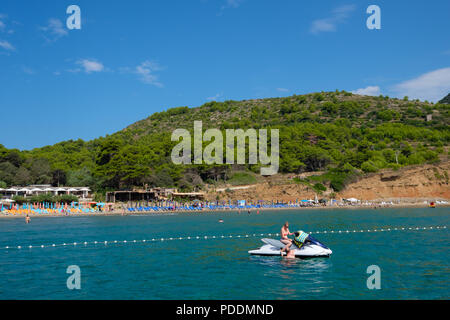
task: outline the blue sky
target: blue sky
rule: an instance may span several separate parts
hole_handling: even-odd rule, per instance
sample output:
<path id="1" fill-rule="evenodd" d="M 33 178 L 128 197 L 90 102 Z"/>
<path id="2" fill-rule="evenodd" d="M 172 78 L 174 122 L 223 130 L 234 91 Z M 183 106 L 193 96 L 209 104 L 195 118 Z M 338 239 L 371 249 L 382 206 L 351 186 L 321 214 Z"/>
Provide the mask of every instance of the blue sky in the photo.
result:
<path id="1" fill-rule="evenodd" d="M 450 91 L 450 1 L 377 1 L 221 0 L 99 1 L 38 1 L 2 0 L 0 6 L 0 102 L 1 114 L 0 143 L 9 148 L 30 149 L 70 139 L 91 139 L 113 133 L 156 112 L 179 106 L 195 107 L 212 100 L 264 98 L 339 89 L 367 94 L 438 100 Z M 73 3 L 81 8 L 81 30 L 69 30 L 66 26 L 66 9 Z M 366 27 L 367 7 L 373 3 L 381 8 L 381 30 L 370 30 Z"/>

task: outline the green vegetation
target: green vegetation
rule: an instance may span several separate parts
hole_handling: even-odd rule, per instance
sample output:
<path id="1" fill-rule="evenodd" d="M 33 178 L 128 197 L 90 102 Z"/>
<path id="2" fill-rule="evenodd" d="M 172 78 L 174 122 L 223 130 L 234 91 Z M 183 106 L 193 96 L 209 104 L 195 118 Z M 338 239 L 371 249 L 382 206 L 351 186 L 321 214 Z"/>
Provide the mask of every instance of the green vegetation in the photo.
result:
<path id="1" fill-rule="evenodd" d="M 450 92 L 448 95 L 438 102 L 441 104 L 450 104 Z"/>
<path id="2" fill-rule="evenodd" d="M 235 172 L 235 174 L 234 172 L 228 181 L 226 182 L 232 185 L 244 185 L 253 184 L 257 182 L 257 180 L 254 174 L 246 172 Z"/>
<path id="3" fill-rule="evenodd" d="M 318 192 L 329 186 L 338 192 L 361 174 L 375 172 L 383 168 L 398 168 L 409 165 L 438 162 L 441 157 L 448 157 L 450 105 L 441 103 L 435 104 L 404 99 L 393 99 L 383 96 L 377 97 L 359 96 L 342 90 L 281 98 L 271 98 L 255 100 L 209 102 L 197 108 L 180 107 L 157 113 L 114 134 L 86 142 L 82 140 L 72 140 L 28 151 L 21 151 L 0 146 L 0 187 L 13 185 L 44 184 L 76 186 L 88 186 L 94 189 L 100 200 L 106 190 L 145 186 L 176 187 L 183 191 L 199 190 L 207 183 L 214 184 L 225 182 L 236 185 L 254 183 L 256 179 L 254 173 L 259 173 L 260 165 L 245 165 L 236 170 L 230 165 L 202 165 L 176 166 L 171 161 L 171 152 L 176 143 L 170 140 L 171 132 L 177 128 L 186 128 L 192 132 L 194 120 L 202 120 L 204 130 L 217 127 L 224 132 L 227 128 L 276 128 L 280 130 L 280 173 L 297 173 L 313 171 L 324 171 L 324 175 L 311 177 L 307 182 Z M 433 114 L 432 121 L 425 121 L 428 114 Z"/>
<path id="4" fill-rule="evenodd" d="M 13 199 L 16 203 L 20 205 L 26 203 L 45 203 L 43 202 L 52 203 L 65 203 L 69 204 L 73 202 L 78 202 L 78 197 L 77 197 L 73 195 L 67 195 L 55 196 L 51 194 L 43 194 L 41 195 L 33 196 L 30 198 L 26 198 L 22 196 L 14 196 Z"/>

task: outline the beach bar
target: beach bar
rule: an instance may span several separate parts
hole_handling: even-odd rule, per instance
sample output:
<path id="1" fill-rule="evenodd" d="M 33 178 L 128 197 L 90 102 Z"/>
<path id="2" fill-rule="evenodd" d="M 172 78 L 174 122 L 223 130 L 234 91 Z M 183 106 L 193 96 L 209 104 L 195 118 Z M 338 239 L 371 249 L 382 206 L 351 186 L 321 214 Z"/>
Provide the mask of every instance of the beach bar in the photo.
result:
<path id="1" fill-rule="evenodd" d="M 118 202 L 141 201 L 151 201 L 157 199 L 157 195 L 155 191 L 153 190 L 147 190 L 149 191 L 141 190 L 125 190 L 121 191 L 117 191 L 107 192 L 106 195 L 106 201 L 112 203 Z"/>

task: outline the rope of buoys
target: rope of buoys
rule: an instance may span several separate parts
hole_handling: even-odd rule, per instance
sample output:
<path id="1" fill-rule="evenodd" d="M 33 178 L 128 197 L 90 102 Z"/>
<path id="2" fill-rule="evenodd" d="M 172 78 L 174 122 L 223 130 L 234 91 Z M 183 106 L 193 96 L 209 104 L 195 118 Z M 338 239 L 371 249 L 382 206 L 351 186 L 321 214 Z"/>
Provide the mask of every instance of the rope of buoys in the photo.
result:
<path id="1" fill-rule="evenodd" d="M 98 241 L 70 242 L 57 244 L 25 245 L 5 246 L 0 248 L 4 250 L 43 248 L 68 247 L 95 245 L 104 245 L 102 246 L 121 244 L 128 244 L 145 243 L 158 242 L 182 240 L 200 240 L 223 239 L 244 238 L 269 236 L 279 236 L 279 233 L 254 233 L 252 234 L 239 235 L 201 236 L 169 237 L 161 237 L 149 239 L 137 240 L 120 240 Z M 447 229 L 447 226 L 431 226 L 429 227 L 389 227 L 373 229 L 363 229 L 341 230 L 306 231 L 307 233 L 314 234 L 339 234 L 362 233 L 381 232 L 404 231 L 438 230 Z"/>

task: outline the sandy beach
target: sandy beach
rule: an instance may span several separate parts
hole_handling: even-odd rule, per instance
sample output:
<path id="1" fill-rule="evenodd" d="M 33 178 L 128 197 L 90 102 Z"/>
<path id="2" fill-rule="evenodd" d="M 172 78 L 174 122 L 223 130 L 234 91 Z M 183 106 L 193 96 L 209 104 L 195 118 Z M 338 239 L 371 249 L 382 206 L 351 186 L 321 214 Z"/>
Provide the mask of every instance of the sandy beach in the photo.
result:
<path id="1" fill-rule="evenodd" d="M 239 211 L 235 209 L 223 210 L 212 210 L 208 209 L 192 211 L 184 210 L 180 210 L 157 212 L 150 211 L 134 212 L 125 211 L 122 209 L 117 209 L 112 211 L 106 212 L 76 213 L 64 214 L 47 214 L 29 213 L 28 217 L 70 217 L 103 216 L 139 216 L 152 215 L 156 216 L 169 215 L 173 215 L 187 213 L 207 214 L 213 212 L 236 212 L 237 215 Z M 257 211 L 274 211 L 297 210 L 317 210 L 319 209 L 324 210 L 328 209 L 332 210 L 335 209 L 344 210 L 367 209 L 374 209 L 372 210 L 388 208 L 429 208 L 429 205 L 424 203 L 399 203 L 401 204 L 377 205 L 346 205 L 340 206 L 336 205 L 330 206 L 310 206 L 298 207 L 276 208 L 266 208 L 252 209 L 250 210 L 251 214 L 257 214 Z M 3 212 L 0 214 L 0 218 L 25 218 L 27 214 L 23 213 L 17 214 L 7 214 Z M 436 208 L 450 208 L 450 203 L 446 204 L 442 204 L 436 205 Z M 248 215 L 248 209 L 241 209 L 239 214 Z"/>

